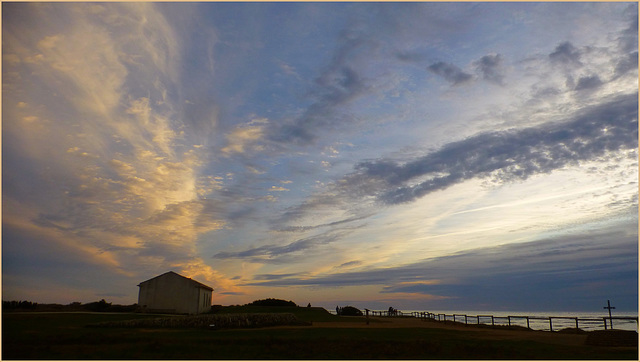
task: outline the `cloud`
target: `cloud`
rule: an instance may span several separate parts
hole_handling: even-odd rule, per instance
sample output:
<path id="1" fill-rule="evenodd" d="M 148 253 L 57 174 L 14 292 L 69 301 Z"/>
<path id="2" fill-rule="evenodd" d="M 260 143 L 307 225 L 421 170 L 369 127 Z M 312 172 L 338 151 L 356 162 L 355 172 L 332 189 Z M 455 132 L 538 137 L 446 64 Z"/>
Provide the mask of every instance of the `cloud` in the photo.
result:
<path id="1" fill-rule="evenodd" d="M 474 63 L 477 70 L 480 74 L 483 79 L 495 84 L 504 85 L 504 74 L 503 57 L 499 54 L 490 54 L 484 56 Z"/>
<path id="2" fill-rule="evenodd" d="M 621 51 L 626 53 L 631 52 L 637 52 L 638 48 L 638 4 L 630 4 L 625 11 L 628 15 L 629 26 L 622 31 L 618 37 L 617 40 Z"/>
<path id="3" fill-rule="evenodd" d="M 494 299 L 501 305 L 516 305 L 546 309 L 554 306 L 540 302 L 539 293 L 545 293 L 547 303 L 565 298 L 569 292 L 579 301 L 574 303 L 582 308 L 590 303 L 599 301 L 609 291 L 593 286 L 596 281 L 619 279 L 623 286 L 637 286 L 637 232 L 634 228 L 635 221 L 629 221 L 605 228 L 591 229 L 570 235 L 560 235 L 530 242 L 469 250 L 449 256 L 429 258 L 407 265 L 311 276 L 284 275 L 248 283 L 254 286 L 348 286 L 376 285 L 380 287 L 380 292 L 387 294 L 404 293 L 420 294 L 437 299 L 448 299 L 447 305 L 460 308 L 487 303 Z M 627 297 L 637 296 L 637 289 L 629 291 Z"/>
<path id="4" fill-rule="evenodd" d="M 239 126 L 233 129 L 230 133 L 226 135 L 227 145 L 221 149 L 222 153 L 229 155 L 235 153 L 242 154 L 246 152 L 253 151 L 253 152 L 262 150 L 263 146 L 258 143 L 262 140 L 264 133 L 264 125 L 259 124 L 257 125 L 249 125 Z"/>
<path id="5" fill-rule="evenodd" d="M 450 83 L 452 86 L 456 86 L 466 84 L 473 80 L 473 76 L 463 71 L 455 65 L 448 63 L 440 62 L 429 65 L 427 69 L 431 72 L 435 74 L 440 76 Z"/>
<path id="6" fill-rule="evenodd" d="M 353 29 L 347 28 L 341 32 L 335 49 L 326 68 L 315 80 L 314 86 L 310 93 L 313 102 L 295 119 L 271 130 L 269 134 L 270 139 L 276 142 L 291 143 L 299 145 L 306 145 L 313 144 L 317 139 L 317 132 L 325 132 L 352 121 L 349 116 L 340 114 L 339 109 L 370 92 L 371 88 L 363 77 L 360 71 L 358 58 L 361 53 L 366 53 L 371 50 L 374 45 L 375 41 L 368 36 Z"/>
<path id="7" fill-rule="evenodd" d="M 314 142 L 317 137 L 315 133 L 319 131 L 325 131 L 339 125 L 344 119 L 336 113 L 338 107 L 348 103 L 361 96 L 367 92 L 368 87 L 355 69 L 347 65 L 334 65 L 333 69 L 321 75 L 316 81 L 317 86 L 314 92 L 317 100 L 307 108 L 301 116 L 292 123 L 279 127 L 271 136 L 273 140 L 291 142 L 298 144 L 309 144 Z"/>
<path id="8" fill-rule="evenodd" d="M 40 238 L 37 242 L 67 245 L 85 254 L 88 260 L 96 259 L 118 273 L 139 273 L 147 276 L 169 268 L 193 275 L 200 273 L 207 281 L 225 285 L 224 276 L 202 263 L 197 254 L 197 239 L 201 234 L 222 228 L 227 222 L 224 204 L 214 199 L 201 199 L 202 192 L 220 188 L 222 180 L 199 174 L 207 158 L 206 149 L 194 146 L 179 115 L 181 105 L 170 100 L 169 92 L 178 97 L 180 49 L 173 29 L 155 4 L 26 4 L 20 11 L 41 24 L 38 31 L 22 32 L 16 21 L 3 24 L 8 35 L 8 48 L 20 60 L 32 59 L 23 75 L 28 81 L 11 81 L 13 104 L 2 128 L 13 141 L 5 145 L 8 156 L 6 165 L 24 165 L 11 170 L 20 174 L 6 184 L 5 200 L 17 200 L 39 211 L 23 214 L 14 209 L 12 217 L 22 219 L 26 229 L 47 230 L 56 234 L 54 238 Z M 245 150 L 255 134 L 239 131 L 231 136 L 230 150 Z M 44 121 L 25 123 L 18 120 L 27 115 Z M 21 67 L 24 62 L 13 62 L 11 67 Z"/>
<path id="9" fill-rule="evenodd" d="M 416 63 L 424 61 L 427 57 L 423 54 L 414 52 L 404 51 L 398 51 L 395 55 L 398 60 L 405 62 L 412 63 Z"/>
<path id="10" fill-rule="evenodd" d="M 253 280 L 277 280 L 299 276 L 301 275 L 299 274 L 293 273 L 289 273 L 287 274 L 261 274 L 254 276 Z"/>
<path id="11" fill-rule="evenodd" d="M 384 286 L 381 291 L 381 293 L 414 293 L 425 294 L 430 295 L 424 291 L 428 291 L 434 285 L 442 284 L 443 282 L 439 280 L 420 280 L 422 281 L 400 282 L 391 286 Z"/>
<path id="12" fill-rule="evenodd" d="M 577 86 L 576 84 L 575 90 L 580 90 L 591 89 L 596 88 L 603 84 L 603 83 L 599 77 L 600 76 L 594 75 L 589 76 L 581 77 L 578 81 Z"/>
<path id="13" fill-rule="evenodd" d="M 228 259 L 232 258 L 247 259 L 251 260 L 252 262 L 271 263 L 279 264 L 283 263 L 300 262 L 304 252 L 308 252 L 320 246 L 332 243 L 346 236 L 351 231 L 339 230 L 332 230 L 316 235 L 311 236 L 296 240 L 286 245 L 277 245 L 271 244 L 253 248 L 238 252 L 221 252 L 212 256 L 217 259 Z"/>
<path id="14" fill-rule="evenodd" d="M 549 59 L 555 63 L 579 66 L 583 64 L 580 61 L 580 51 L 568 41 L 558 45 L 553 52 L 549 55 Z"/>
<path id="15" fill-rule="evenodd" d="M 601 105 L 588 108 L 562 123 L 552 123 L 526 129 L 484 133 L 446 145 L 437 151 L 402 164 L 386 160 L 369 161 L 358 164 L 355 173 L 345 177 L 344 184 L 348 187 L 352 182 L 354 187 L 361 187 L 365 184 L 372 189 L 364 192 L 370 195 L 375 195 L 379 201 L 388 204 L 408 202 L 427 194 L 476 177 L 492 177 L 503 182 L 519 179 L 523 180 L 537 174 L 547 173 L 581 161 L 593 159 L 621 149 L 637 149 L 637 95 L 619 97 Z"/>
<path id="16" fill-rule="evenodd" d="M 638 67 L 638 51 L 630 53 L 618 61 L 615 68 L 615 76 L 619 77 L 630 71 L 635 70 L 637 73 Z"/>
<path id="17" fill-rule="evenodd" d="M 354 267 L 359 266 L 363 264 L 363 262 L 359 260 L 354 260 L 352 261 L 346 262 L 334 268 L 336 268 L 337 269 L 350 267 Z"/>
<path id="18" fill-rule="evenodd" d="M 288 232 L 300 232 L 307 231 L 320 228 L 329 227 L 333 227 L 345 224 L 351 223 L 351 222 L 363 220 L 372 215 L 370 214 L 365 215 L 347 218 L 345 219 L 323 224 L 319 224 L 311 226 L 291 226 L 280 228 L 275 231 Z"/>

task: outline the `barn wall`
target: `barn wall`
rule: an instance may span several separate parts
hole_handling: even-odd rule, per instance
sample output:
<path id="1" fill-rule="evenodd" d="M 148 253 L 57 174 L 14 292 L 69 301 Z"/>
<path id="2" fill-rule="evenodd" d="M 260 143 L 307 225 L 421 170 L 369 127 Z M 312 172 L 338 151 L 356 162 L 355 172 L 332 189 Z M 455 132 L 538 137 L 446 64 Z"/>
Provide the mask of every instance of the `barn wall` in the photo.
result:
<path id="1" fill-rule="evenodd" d="M 201 299 L 200 292 L 201 288 L 197 288 L 192 282 L 177 275 L 167 274 L 147 281 L 140 284 L 139 299 L 139 305 L 148 310 L 156 310 L 165 312 L 186 313 L 191 314 L 198 313 L 203 310 L 199 307 Z"/>
<path id="2" fill-rule="evenodd" d="M 210 311 L 211 307 L 212 295 L 212 291 L 208 290 L 204 288 L 199 288 L 198 304 L 197 308 L 199 313 Z"/>

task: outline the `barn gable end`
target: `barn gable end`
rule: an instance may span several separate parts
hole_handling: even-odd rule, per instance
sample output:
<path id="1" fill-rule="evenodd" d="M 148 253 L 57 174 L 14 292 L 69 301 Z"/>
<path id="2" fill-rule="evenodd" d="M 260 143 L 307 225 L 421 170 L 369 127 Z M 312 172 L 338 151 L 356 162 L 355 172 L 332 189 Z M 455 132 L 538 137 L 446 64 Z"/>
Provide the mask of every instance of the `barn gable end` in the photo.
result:
<path id="1" fill-rule="evenodd" d="M 168 272 L 142 282 L 139 285 L 139 292 L 138 305 L 146 312 L 188 314 L 196 314 L 210 311 L 213 288 L 189 278 L 183 276 L 171 271 Z"/>

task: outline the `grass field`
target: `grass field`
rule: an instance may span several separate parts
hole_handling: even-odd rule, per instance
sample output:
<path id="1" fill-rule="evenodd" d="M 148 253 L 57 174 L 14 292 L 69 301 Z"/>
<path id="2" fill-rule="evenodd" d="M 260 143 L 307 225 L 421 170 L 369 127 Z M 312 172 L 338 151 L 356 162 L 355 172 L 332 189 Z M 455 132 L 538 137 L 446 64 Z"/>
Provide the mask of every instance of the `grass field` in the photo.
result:
<path id="1" fill-rule="evenodd" d="M 463 330 L 427 327 L 415 328 L 377 328 L 384 326 L 385 320 L 377 320 L 365 328 L 364 318 L 334 316 L 320 308 L 276 307 L 276 311 L 295 313 L 301 320 L 315 322 L 315 326 L 217 330 L 197 329 L 91 328 L 86 325 L 102 322 L 154 317 L 149 315 L 117 313 L 107 314 L 75 313 L 3 313 L 2 328 L 2 359 L 58 360 L 125 359 L 222 359 L 226 360 L 277 359 L 526 359 L 597 359 L 604 360 L 621 359 L 638 360 L 637 348 L 601 347 L 536 341 L 526 338 L 536 332 L 522 332 L 522 337 L 506 339 L 489 338 L 487 332 L 475 329 Z M 239 313 L 274 312 L 264 308 L 248 310 L 243 307 L 228 307 L 223 313 Z M 321 323 L 342 324 L 342 328 L 318 328 Z"/>

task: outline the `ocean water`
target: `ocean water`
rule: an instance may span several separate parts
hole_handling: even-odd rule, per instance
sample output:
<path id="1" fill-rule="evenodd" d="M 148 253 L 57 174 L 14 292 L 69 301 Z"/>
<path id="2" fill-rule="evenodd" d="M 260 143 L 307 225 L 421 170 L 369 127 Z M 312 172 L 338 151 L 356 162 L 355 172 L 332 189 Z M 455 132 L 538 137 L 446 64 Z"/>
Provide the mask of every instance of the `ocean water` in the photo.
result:
<path id="1" fill-rule="evenodd" d="M 494 323 L 497 325 L 508 325 L 509 321 L 507 317 L 512 316 L 511 321 L 511 325 L 527 327 L 527 320 L 524 318 L 516 318 L 513 316 L 526 316 L 546 319 L 529 319 L 529 327 L 535 330 L 544 330 L 549 331 L 551 326 L 556 331 L 566 328 L 575 328 L 576 324 L 575 319 L 562 319 L 553 317 L 564 317 L 579 318 L 578 327 L 584 331 L 600 330 L 604 330 L 604 324 L 603 317 L 608 317 L 608 311 L 598 312 L 541 312 L 519 311 L 443 311 L 433 310 L 428 312 L 435 314 L 447 314 L 446 320 L 453 321 L 452 315 L 456 314 L 455 321 L 464 323 L 465 319 L 464 315 L 467 315 L 467 324 L 474 324 L 478 323 L 476 316 L 480 316 L 480 323 L 487 324 L 492 324 L 491 318 L 482 316 L 494 316 Z M 634 320 L 625 320 L 613 319 L 613 328 L 618 329 L 638 331 L 638 323 Z M 632 312 L 616 311 L 612 313 L 612 317 L 638 317 L 638 312 L 634 311 Z M 401 310 L 404 314 L 415 312 L 425 312 L 417 310 Z M 607 328 L 610 328 L 610 322 L 607 318 Z M 552 317 L 551 324 L 549 322 L 548 317 Z M 588 321 L 583 319 L 594 319 Z"/>

